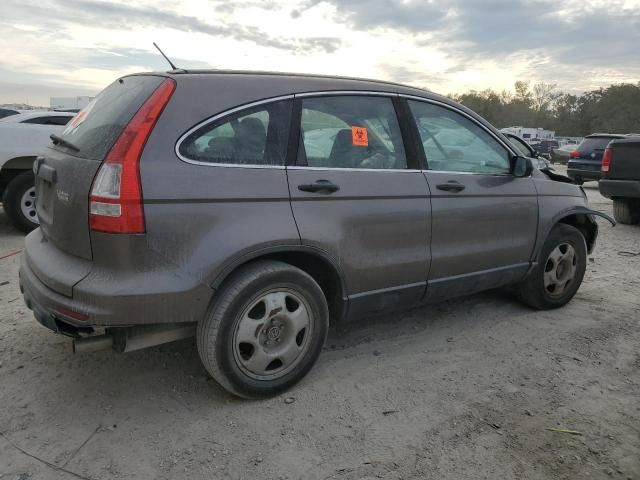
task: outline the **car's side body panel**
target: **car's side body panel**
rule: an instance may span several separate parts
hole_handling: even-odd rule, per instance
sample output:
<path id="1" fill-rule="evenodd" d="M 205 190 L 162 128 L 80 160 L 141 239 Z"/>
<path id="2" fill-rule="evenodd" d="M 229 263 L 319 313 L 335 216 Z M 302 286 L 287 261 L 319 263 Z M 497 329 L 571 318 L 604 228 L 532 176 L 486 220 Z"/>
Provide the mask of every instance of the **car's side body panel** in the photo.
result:
<path id="1" fill-rule="evenodd" d="M 432 192 L 433 223 L 432 262 L 427 295 L 432 299 L 456 296 L 459 292 L 480 290 L 518 280 L 526 273 L 534 246 L 538 222 L 538 202 L 531 178 L 517 178 L 511 175 L 457 175 L 450 172 L 426 172 Z M 444 192 L 437 189 L 437 185 L 446 183 L 454 179 L 465 186 L 464 190 L 456 193 Z M 468 288 L 475 284 L 476 288 Z"/>
<path id="2" fill-rule="evenodd" d="M 429 262 L 430 226 L 430 209 L 427 184 L 419 170 L 395 171 L 372 171 L 290 168 L 288 172 L 291 190 L 292 207 L 303 244 L 313 246 L 328 252 L 337 259 L 345 277 L 345 283 L 351 303 L 363 302 L 362 309 L 374 309 L 380 302 L 372 300 L 379 295 L 391 294 L 396 297 L 405 293 L 404 301 L 419 301 L 424 292 Z M 340 190 L 329 196 L 298 191 L 297 185 L 313 183 L 319 179 L 326 179 L 340 186 Z"/>
<path id="3" fill-rule="evenodd" d="M 175 94 L 150 137 L 141 160 L 141 175 L 148 246 L 168 261 L 187 271 L 206 285 L 213 285 L 228 261 L 270 246 L 300 244 L 300 239 L 291 211 L 285 166 L 224 165 L 189 162 L 179 158 L 176 152 L 176 143 L 183 133 L 210 117 L 238 106 L 260 100 L 248 86 L 244 88 L 241 81 L 234 88 L 227 82 L 192 82 L 187 78 L 185 82 L 179 81 Z M 260 96 L 288 101 L 280 96 L 281 90 L 265 85 Z"/>
<path id="4" fill-rule="evenodd" d="M 202 164 L 179 158 L 177 145 L 186 132 L 207 119 L 258 102 L 292 98 L 299 93 L 363 92 L 422 97 L 456 108 L 506 142 L 504 137 L 479 116 L 448 99 L 409 87 L 347 79 L 271 75 L 211 74 L 172 74 L 178 86 L 147 141 L 140 163 L 146 233 L 141 235 L 118 235 L 90 232 L 90 253 L 84 254 L 91 271 L 83 271 L 66 284 L 61 276 L 56 293 L 49 291 L 27 264 L 40 261 L 27 254 L 20 280 L 49 311 L 59 305 L 89 314 L 91 324 L 106 326 L 195 321 L 203 316 L 215 293 L 238 266 L 258 257 L 294 252 L 322 258 L 340 280 L 342 299 L 349 304 L 349 317 L 460 295 L 516 281 L 524 276 L 552 225 L 573 209 L 587 207 L 578 187 L 553 181 L 536 171 L 533 179 L 502 176 L 468 175 L 465 197 L 435 193 L 429 184 L 447 180 L 438 173 L 412 168 L 400 171 L 315 170 L 282 165 L 267 166 Z M 331 198 L 311 196 L 296 187 L 320 179 L 332 180 L 341 187 Z M 84 185 L 74 193 L 86 195 L 91 185 Z M 54 273 L 39 271 L 41 278 Z"/>
<path id="5" fill-rule="evenodd" d="M 65 126 L 49 125 L 43 125 L 27 123 L 8 122 L 19 116 L 14 116 L 0 123 L 0 168 L 3 168 L 6 163 L 13 159 L 22 157 L 34 159 L 39 155 L 43 154 L 47 147 L 51 142 L 49 135 L 53 133 L 59 133 L 64 130 Z"/>

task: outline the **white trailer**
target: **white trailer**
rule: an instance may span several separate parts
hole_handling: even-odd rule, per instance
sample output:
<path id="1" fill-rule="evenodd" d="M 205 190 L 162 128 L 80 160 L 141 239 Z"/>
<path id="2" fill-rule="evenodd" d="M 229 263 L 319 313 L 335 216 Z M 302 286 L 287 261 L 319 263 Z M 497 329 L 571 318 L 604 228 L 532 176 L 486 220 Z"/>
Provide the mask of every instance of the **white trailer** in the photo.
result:
<path id="1" fill-rule="evenodd" d="M 555 131 L 547 130 L 543 128 L 537 128 L 518 126 L 514 126 L 501 129 L 501 131 L 514 134 L 522 138 L 528 142 L 538 142 L 542 140 L 553 140 L 555 137 Z"/>

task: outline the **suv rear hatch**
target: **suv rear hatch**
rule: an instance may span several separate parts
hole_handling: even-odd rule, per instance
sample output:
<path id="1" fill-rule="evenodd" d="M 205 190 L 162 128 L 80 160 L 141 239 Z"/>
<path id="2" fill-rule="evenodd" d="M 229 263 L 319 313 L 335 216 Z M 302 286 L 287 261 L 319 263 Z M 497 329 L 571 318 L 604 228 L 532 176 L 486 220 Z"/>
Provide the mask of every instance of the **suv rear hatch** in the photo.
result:
<path id="1" fill-rule="evenodd" d="M 580 164 L 574 168 L 579 168 L 583 170 L 587 170 L 600 171 L 602 158 L 605 150 L 610 141 L 621 137 L 612 135 L 592 135 L 584 138 L 582 142 L 577 147 L 570 155 L 569 161 L 573 164 Z"/>
<path id="2" fill-rule="evenodd" d="M 135 75 L 122 78 L 114 82 L 103 91 L 71 121 L 54 146 L 49 148 L 44 158 L 37 161 L 35 166 L 37 199 L 36 206 L 41 228 L 44 238 L 66 253 L 86 259 L 92 260 L 89 221 L 89 195 L 93 180 L 105 157 L 128 123 L 145 101 L 163 81 L 164 77 L 149 75 Z"/>

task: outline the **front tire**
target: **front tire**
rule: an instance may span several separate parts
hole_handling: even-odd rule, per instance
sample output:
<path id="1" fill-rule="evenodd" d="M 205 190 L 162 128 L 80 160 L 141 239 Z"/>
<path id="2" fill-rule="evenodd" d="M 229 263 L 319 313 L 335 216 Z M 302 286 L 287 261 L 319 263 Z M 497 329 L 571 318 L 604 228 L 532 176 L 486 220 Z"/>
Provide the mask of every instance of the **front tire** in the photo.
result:
<path id="1" fill-rule="evenodd" d="M 636 224 L 640 222 L 640 199 L 635 203 L 632 199 L 616 198 L 613 201 L 613 213 L 616 221 L 622 224 Z"/>
<path id="2" fill-rule="evenodd" d="M 216 296 L 205 318 L 199 322 L 197 332 L 197 343 L 199 355 L 205 368 L 218 383 L 234 395 L 245 398 L 263 398 L 275 395 L 289 388 L 303 378 L 316 362 L 327 336 L 329 317 L 327 302 L 321 289 L 314 279 L 303 271 L 286 263 L 274 261 L 256 261 L 241 268 L 230 277 Z"/>
<path id="3" fill-rule="evenodd" d="M 5 189 L 2 200 L 4 209 L 8 217 L 15 227 L 26 233 L 28 233 L 39 226 L 35 206 L 35 197 L 34 174 L 28 170 L 18 175 L 11 180 Z"/>
<path id="4" fill-rule="evenodd" d="M 532 308 L 544 310 L 562 307 L 570 301 L 579 289 L 585 274 L 587 257 L 587 250 L 585 238 L 579 230 L 569 225 L 563 224 L 556 224 L 549 234 L 541 250 L 538 263 L 523 282 L 517 288 L 518 297 L 524 303 Z"/>

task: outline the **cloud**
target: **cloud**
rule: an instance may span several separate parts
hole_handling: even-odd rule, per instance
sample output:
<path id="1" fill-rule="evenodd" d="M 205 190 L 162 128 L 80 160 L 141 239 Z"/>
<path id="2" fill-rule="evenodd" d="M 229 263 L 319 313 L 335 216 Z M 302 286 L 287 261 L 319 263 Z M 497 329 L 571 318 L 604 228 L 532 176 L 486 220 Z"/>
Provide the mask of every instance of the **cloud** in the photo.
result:
<path id="1" fill-rule="evenodd" d="M 378 27 L 397 29 L 402 29 L 414 32 L 425 32 L 438 28 L 449 13 L 449 1 L 432 2 L 421 0 L 406 1 L 394 0 L 309 0 L 302 3 L 299 9 L 293 10 L 294 15 L 311 8 L 322 3 L 327 3 L 335 6 L 336 17 L 351 24 L 356 28 L 365 30 Z"/>
<path id="2" fill-rule="evenodd" d="M 429 85 L 438 84 L 442 83 L 445 79 L 443 75 L 439 74 L 432 74 L 416 66 L 401 65 L 390 62 L 382 62 L 377 66 L 381 71 L 385 72 L 387 78 L 389 78 L 398 83 L 411 84 L 417 87 L 422 88 L 429 89 Z"/>
<path id="3" fill-rule="evenodd" d="M 4 95 L 17 84 L 75 85 L 82 89 L 100 89 L 116 77 L 133 71 L 162 70 L 169 68 L 150 43 L 155 39 L 178 66 L 185 68 L 221 68 L 294 71 L 379 78 L 396 81 L 447 93 L 475 89 L 508 89 L 519 79 L 559 83 L 559 88 L 577 92 L 617 82 L 639 80 L 640 68 L 636 51 L 640 41 L 640 0 L 377 0 L 173 0 L 162 2 L 154 0 L 1 0 L 0 26 L 4 34 L 0 39 L 0 79 L 13 85 L 0 92 Z"/>
<path id="4" fill-rule="evenodd" d="M 143 7 L 106 1 L 76 0 L 53 0 L 34 3 L 20 0 L 4 0 L 5 21 L 24 21 L 25 8 L 29 8 L 29 22 L 42 25 L 46 28 L 58 25 L 94 25 L 101 28 L 128 29 L 140 27 L 169 28 L 184 32 L 199 33 L 211 36 L 230 38 L 240 41 L 252 42 L 258 45 L 297 52 L 325 51 L 330 52 L 334 51 L 340 46 L 340 39 L 325 37 L 316 38 L 312 37 L 292 38 L 285 36 L 273 36 L 254 26 L 225 21 L 216 23 L 209 23 L 197 17 L 151 7 Z M 228 13 L 234 10 L 227 2 L 214 2 L 209 5 L 208 13 Z M 248 2 L 248 6 L 257 5 L 257 2 Z M 268 7 L 271 2 L 265 2 L 262 7 Z"/>
<path id="5" fill-rule="evenodd" d="M 412 35 L 406 39 L 422 46 L 435 45 L 446 50 L 451 57 L 462 63 L 472 62 L 482 58 L 503 58 L 519 51 L 530 51 L 532 55 L 546 56 L 551 62 L 567 64 L 627 68 L 637 64 L 637 47 L 640 43 L 640 5 L 616 0 L 604 3 L 598 3 L 575 0 L 560 2 L 556 0 L 442 0 L 430 2 L 419 0 L 308 0 L 294 13 L 298 15 L 321 4 L 333 5 L 335 19 L 363 31 L 394 29 Z"/>
<path id="6" fill-rule="evenodd" d="M 96 89 L 87 89 L 75 86 L 66 86 L 49 83 L 28 83 L 5 81 L 5 73 L 0 69 L 0 77 L 4 80 L 0 80 L 0 104 L 7 103 L 23 103 L 41 107 L 49 107 L 49 97 L 64 97 L 89 96 L 94 96 L 100 91 Z M 44 90 L 47 94 L 43 95 Z"/>

